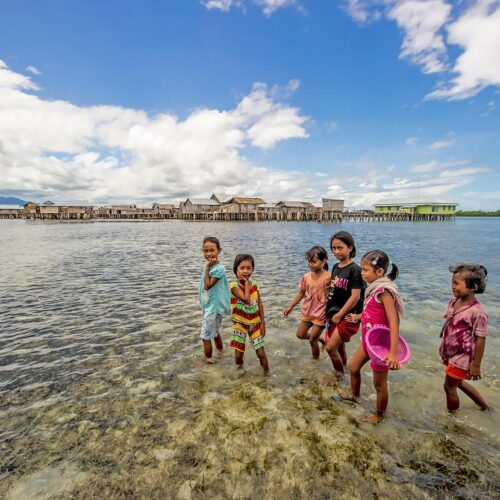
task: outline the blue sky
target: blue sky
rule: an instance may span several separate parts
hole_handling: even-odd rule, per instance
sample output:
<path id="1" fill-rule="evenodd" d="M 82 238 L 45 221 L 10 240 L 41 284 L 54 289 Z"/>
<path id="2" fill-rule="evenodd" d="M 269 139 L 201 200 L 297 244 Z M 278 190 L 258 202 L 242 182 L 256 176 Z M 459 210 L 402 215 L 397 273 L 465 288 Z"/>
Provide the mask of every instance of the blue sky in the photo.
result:
<path id="1" fill-rule="evenodd" d="M 458 202 L 462 208 L 499 209 L 499 168 L 500 2 L 496 0 L 449 2 L 445 0 L 218 0 L 146 1 L 21 1 L 3 4 L 0 19 L 0 196 L 17 196 L 27 200 L 103 204 L 122 201 L 144 204 L 219 193 L 262 196 L 267 201 L 298 199 L 319 202 L 322 196 L 341 197 L 351 207 L 365 207 L 384 199 L 425 196 Z"/>

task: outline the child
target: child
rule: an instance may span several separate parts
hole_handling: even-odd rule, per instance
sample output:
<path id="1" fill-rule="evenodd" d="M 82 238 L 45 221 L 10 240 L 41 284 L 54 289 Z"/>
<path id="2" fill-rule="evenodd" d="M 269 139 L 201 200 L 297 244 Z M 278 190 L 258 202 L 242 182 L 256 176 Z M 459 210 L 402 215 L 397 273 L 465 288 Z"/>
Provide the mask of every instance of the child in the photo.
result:
<path id="1" fill-rule="evenodd" d="M 331 274 L 330 292 L 328 296 L 325 314 L 328 321 L 325 337 L 326 347 L 337 375 L 341 377 L 344 372 L 344 367 L 347 363 L 345 347 L 344 343 L 349 342 L 352 336 L 357 333 L 359 327 L 358 323 L 346 321 L 346 316 L 353 313 L 357 314 L 361 313 L 363 304 L 363 291 L 364 287 L 360 267 L 352 260 L 356 254 L 356 250 L 354 240 L 351 234 L 345 231 L 340 231 L 332 236 L 330 240 L 330 247 L 338 262 L 333 267 Z"/>
<path id="2" fill-rule="evenodd" d="M 283 315 L 287 317 L 296 305 L 303 299 L 301 321 L 297 329 L 296 336 L 300 339 L 308 339 L 310 343 L 313 357 L 315 359 L 319 358 L 320 352 L 318 341 L 321 334 L 324 328 L 324 314 L 330 278 L 330 273 L 327 272 L 328 268 L 328 256 L 326 250 L 320 246 L 313 246 L 305 255 L 310 271 L 302 277 L 299 286 L 299 291 L 293 299 L 289 306 L 283 311 Z"/>
<path id="3" fill-rule="evenodd" d="M 485 338 L 487 334 L 488 318 L 481 305 L 474 295 L 485 292 L 487 271 L 484 266 L 473 264 L 462 264 L 448 269 L 453 273 L 452 282 L 452 290 L 454 297 L 449 303 L 444 316 L 445 322 L 441 332 L 442 342 L 439 351 L 443 362 L 446 366 L 444 389 L 446 394 L 447 408 L 449 412 L 457 411 L 460 405 L 457 387 L 468 396 L 483 410 L 490 410 L 489 406 L 479 392 L 470 384 L 464 381 L 469 379 L 476 380 L 481 378 L 480 366 L 485 347 Z"/>
<path id="4" fill-rule="evenodd" d="M 264 338 L 266 333 L 264 311 L 257 282 L 250 279 L 255 269 L 254 259 L 251 255 L 240 254 L 235 259 L 233 269 L 238 281 L 230 282 L 231 298 L 231 317 L 233 325 L 233 337 L 230 347 L 235 350 L 235 362 L 238 367 L 243 366 L 246 337 L 249 337 L 266 376 L 269 372 L 269 363 L 264 348 Z"/>
<path id="5" fill-rule="evenodd" d="M 202 326 L 200 336 L 203 341 L 205 358 L 208 363 L 212 362 L 212 340 L 214 340 L 215 346 L 218 352 L 222 354 L 223 345 L 220 333 L 221 324 L 223 317 L 229 315 L 230 307 L 229 288 L 224 265 L 219 262 L 218 258 L 222 250 L 218 239 L 211 236 L 204 237 L 202 248 L 203 254 L 207 262 L 202 271 L 199 286 L 199 298 L 203 313 Z"/>
<path id="6" fill-rule="evenodd" d="M 368 330 L 376 324 L 381 324 L 390 328 L 390 350 L 385 359 L 387 367 L 381 367 L 372 361 L 370 365 L 373 371 L 373 380 L 377 395 L 376 404 L 376 412 L 363 417 L 360 421 L 376 424 L 382 420 L 388 405 L 388 392 L 387 381 L 388 371 L 399 369 L 398 353 L 399 333 L 399 323 L 404 314 L 404 306 L 397 287 L 393 282 L 399 274 L 396 264 L 390 262 L 389 258 L 385 252 L 378 250 L 373 250 L 363 256 L 361 262 L 361 271 L 363 279 L 368 285 L 365 292 L 364 308 L 362 314 L 350 314 L 346 319 L 351 322 L 362 321 L 362 331 L 361 344 L 349 362 L 350 378 L 352 395 L 340 395 L 344 399 L 356 402 L 360 394 L 361 379 L 360 370 L 370 359 L 366 348 L 365 337 Z M 391 272 L 386 276 L 389 265 L 392 265 Z"/>

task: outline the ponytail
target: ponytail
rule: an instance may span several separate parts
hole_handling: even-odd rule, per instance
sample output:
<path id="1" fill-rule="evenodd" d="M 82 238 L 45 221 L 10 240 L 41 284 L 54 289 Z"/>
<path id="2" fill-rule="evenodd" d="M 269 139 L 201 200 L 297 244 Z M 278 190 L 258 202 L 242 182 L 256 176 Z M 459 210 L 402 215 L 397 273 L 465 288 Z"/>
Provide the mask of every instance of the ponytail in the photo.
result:
<path id="1" fill-rule="evenodd" d="M 392 281 L 394 281 L 399 275 L 399 271 L 398 266 L 394 263 L 390 262 L 390 263 L 392 267 L 390 273 L 386 276 Z"/>

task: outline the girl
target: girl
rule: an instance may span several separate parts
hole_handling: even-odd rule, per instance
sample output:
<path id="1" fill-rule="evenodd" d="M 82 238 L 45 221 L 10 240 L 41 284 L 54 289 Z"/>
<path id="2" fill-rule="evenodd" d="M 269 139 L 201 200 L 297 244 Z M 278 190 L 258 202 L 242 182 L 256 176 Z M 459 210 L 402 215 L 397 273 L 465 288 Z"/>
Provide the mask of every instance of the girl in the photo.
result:
<path id="1" fill-rule="evenodd" d="M 297 304 L 303 299 L 301 321 L 297 329 L 296 336 L 300 339 L 308 339 L 310 343 L 313 357 L 315 359 L 319 358 L 320 352 L 318 342 L 321 334 L 324 328 L 324 312 L 328 291 L 330 276 L 328 272 L 328 257 L 327 252 L 322 246 L 313 246 L 305 255 L 310 271 L 303 276 L 299 285 L 299 291 L 293 299 L 289 306 L 283 311 L 283 316 L 287 317 Z"/>
<path id="2" fill-rule="evenodd" d="M 485 292 L 487 271 L 484 266 L 473 264 L 462 264 L 448 269 L 453 273 L 452 282 L 452 291 L 454 298 L 450 300 L 444 316 L 445 322 L 441 332 L 442 342 L 439 351 L 443 362 L 446 366 L 444 389 L 446 394 L 447 408 L 449 412 L 457 411 L 460 405 L 457 387 L 468 396 L 483 410 L 490 410 L 489 406 L 479 392 L 470 384 L 464 381 L 469 379 L 476 380 L 481 378 L 480 364 L 484 353 L 488 322 L 488 318 L 481 305 L 474 295 Z"/>
<path id="3" fill-rule="evenodd" d="M 399 338 L 399 323 L 404 314 L 404 306 L 397 287 L 393 282 L 399 274 L 396 264 L 391 263 L 387 254 L 379 250 L 367 252 L 361 259 L 361 271 L 363 279 L 368 285 L 365 293 L 364 308 L 362 314 L 350 314 L 346 319 L 351 322 L 362 321 L 362 341 L 349 363 L 351 387 L 352 395 L 339 395 L 344 399 L 356 402 L 360 394 L 361 379 L 360 370 L 370 359 L 366 347 L 365 340 L 366 332 L 376 324 L 382 324 L 390 328 L 390 350 L 385 359 L 386 367 L 381 367 L 372 361 L 370 365 L 373 371 L 373 380 L 377 395 L 376 404 L 376 412 L 363 417 L 360 421 L 376 424 L 382 420 L 388 405 L 388 393 L 387 380 L 388 370 L 399 370 L 399 363 L 397 354 Z M 390 273 L 385 276 L 390 264 L 392 268 Z"/>
<path id="4" fill-rule="evenodd" d="M 239 254 L 235 259 L 233 269 L 238 281 L 230 282 L 231 300 L 231 317 L 233 325 L 233 337 L 230 347 L 235 350 L 235 362 L 238 367 L 242 367 L 245 349 L 246 338 L 248 335 L 265 374 L 269 374 L 269 363 L 264 348 L 264 338 L 266 333 L 264 311 L 257 282 L 250 279 L 255 269 L 254 259 L 251 255 Z"/>
<path id="5" fill-rule="evenodd" d="M 219 262 L 218 258 L 222 250 L 218 239 L 212 236 L 208 236 L 203 239 L 202 249 L 205 260 L 207 261 L 202 271 L 199 286 L 199 301 L 203 311 L 203 315 L 202 326 L 200 336 L 203 342 L 205 358 L 208 363 L 212 362 L 212 339 L 218 352 L 222 353 L 223 345 L 220 333 L 220 329 L 223 317 L 227 316 L 230 310 L 229 291 L 225 268 L 223 264 Z"/>
<path id="6" fill-rule="evenodd" d="M 356 254 L 356 250 L 354 240 L 351 234 L 345 231 L 341 231 L 331 236 L 330 243 L 331 250 L 338 261 L 334 266 L 331 273 L 330 292 L 328 296 L 325 313 L 328 322 L 325 336 L 326 348 L 338 376 L 343 376 L 344 367 L 347 363 L 345 347 L 344 343 L 349 342 L 351 338 L 359 330 L 359 324 L 347 321 L 346 316 L 353 313 L 358 314 L 362 311 L 364 287 L 360 267 L 352 260 Z"/>

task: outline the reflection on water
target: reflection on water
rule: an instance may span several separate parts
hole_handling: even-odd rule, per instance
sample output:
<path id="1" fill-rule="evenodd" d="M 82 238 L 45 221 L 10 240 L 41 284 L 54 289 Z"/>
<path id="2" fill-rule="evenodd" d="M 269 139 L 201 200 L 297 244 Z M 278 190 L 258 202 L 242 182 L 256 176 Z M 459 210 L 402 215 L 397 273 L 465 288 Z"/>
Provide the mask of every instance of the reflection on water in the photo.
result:
<path id="1" fill-rule="evenodd" d="M 178 221 L 134 223 L 50 224 L 0 220 L 0 497 L 15 498 L 161 497 L 198 498 L 370 497 L 375 495 L 390 498 L 453 496 L 467 498 L 496 498 L 500 488 L 498 414 L 483 414 L 463 396 L 461 411 L 455 419 L 444 415 L 443 372 L 437 352 L 441 316 L 449 298 L 449 265 L 461 261 L 479 261 L 489 269 L 488 290 L 481 299 L 491 319 L 490 333 L 478 388 L 490 403 L 499 408 L 499 371 L 500 263 L 498 255 L 499 219 L 461 219 L 447 223 L 356 223 L 339 225 L 307 223 L 189 223 Z M 390 373 L 390 400 L 388 420 L 376 427 L 357 424 L 357 418 L 375 405 L 369 368 L 363 372 L 363 403 L 355 408 L 332 400 L 338 389 L 320 383 L 331 370 L 326 354 L 318 361 L 310 360 L 310 347 L 294 337 L 298 311 L 292 320 L 280 317 L 307 266 L 302 254 L 313 244 L 328 246 L 329 236 L 341 227 L 354 233 L 359 255 L 371 248 L 383 248 L 401 268 L 400 282 L 408 312 L 401 331 L 412 346 L 413 360 L 399 372 Z M 204 366 L 198 335 L 201 317 L 196 294 L 201 264 L 201 238 L 208 233 L 219 237 L 223 246 L 222 259 L 229 273 L 235 253 L 250 252 L 255 256 L 267 317 L 267 350 L 273 376 L 265 380 L 253 351 L 247 350 L 245 371 L 237 372 L 228 348 L 216 365 Z M 228 319 L 222 331 L 227 345 L 231 334 Z M 351 355 L 360 338 L 347 347 Z"/>

